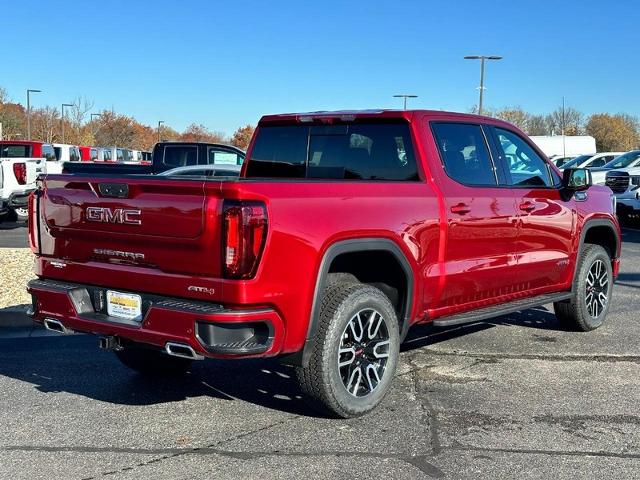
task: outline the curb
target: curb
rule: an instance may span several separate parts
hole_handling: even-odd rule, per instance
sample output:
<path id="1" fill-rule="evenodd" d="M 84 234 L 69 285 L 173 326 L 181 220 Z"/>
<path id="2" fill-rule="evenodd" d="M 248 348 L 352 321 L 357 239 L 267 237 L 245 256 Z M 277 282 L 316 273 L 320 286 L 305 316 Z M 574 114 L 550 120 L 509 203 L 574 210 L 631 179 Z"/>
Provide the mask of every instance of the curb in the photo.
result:
<path id="1" fill-rule="evenodd" d="M 8 327 L 9 328 L 32 327 L 34 323 L 32 319 L 26 314 L 28 305 L 19 305 L 17 306 L 13 306 L 0 309 L 0 328 Z"/>

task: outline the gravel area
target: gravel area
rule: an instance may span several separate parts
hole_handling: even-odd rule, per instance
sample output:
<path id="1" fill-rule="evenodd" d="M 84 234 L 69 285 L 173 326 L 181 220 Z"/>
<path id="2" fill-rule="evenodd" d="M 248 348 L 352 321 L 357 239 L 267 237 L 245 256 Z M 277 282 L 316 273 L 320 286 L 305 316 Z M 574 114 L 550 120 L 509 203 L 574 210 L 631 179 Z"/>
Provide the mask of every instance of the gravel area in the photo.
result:
<path id="1" fill-rule="evenodd" d="M 33 273 L 33 255 L 29 248 L 0 248 L 0 309 L 20 305 L 28 304 L 32 301 L 26 290 L 26 285 L 29 280 L 36 277 Z"/>

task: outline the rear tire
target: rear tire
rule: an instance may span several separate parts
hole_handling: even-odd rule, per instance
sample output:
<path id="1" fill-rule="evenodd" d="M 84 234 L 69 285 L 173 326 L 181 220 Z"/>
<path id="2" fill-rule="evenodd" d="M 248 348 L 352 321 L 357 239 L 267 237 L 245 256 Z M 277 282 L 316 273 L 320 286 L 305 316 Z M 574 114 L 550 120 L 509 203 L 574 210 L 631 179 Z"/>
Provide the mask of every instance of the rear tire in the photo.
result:
<path id="1" fill-rule="evenodd" d="M 322 299 L 318 329 L 308 366 L 296 368 L 298 381 L 308 403 L 314 408 L 323 413 L 344 418 L 358 417 L 374 409 L 382 400 L 390 388 L 397 365 L 400 345 L 398 322 L 394 309 L 387 297 L 378 288 L 358 283 L 339 283 L 327 286 Z"/>
<path id="2" fill-rule="evenodd" d="M 119 361 L 129 368 L 143 375 L 156 376 L 175 376 L 185 374 L 191 365 L 191 360 L 169 356 L 161 351 L 134 344 L 127 344 L 125 348 L 114 352 Z"/>
<path id="3" fill-rule="evenodd" d="M 585 244 L 579 255 L 578 263 L 573 288 L 573 297 L 569 300 L 554 303 L 554 309 L 557 319 L 563 324 L 573 329 L 584 331 L 590 331 L 600 327 L 603 323 L 610 305 L 613 283 L 611 259 L 605 249 L 601 245 Z"/>

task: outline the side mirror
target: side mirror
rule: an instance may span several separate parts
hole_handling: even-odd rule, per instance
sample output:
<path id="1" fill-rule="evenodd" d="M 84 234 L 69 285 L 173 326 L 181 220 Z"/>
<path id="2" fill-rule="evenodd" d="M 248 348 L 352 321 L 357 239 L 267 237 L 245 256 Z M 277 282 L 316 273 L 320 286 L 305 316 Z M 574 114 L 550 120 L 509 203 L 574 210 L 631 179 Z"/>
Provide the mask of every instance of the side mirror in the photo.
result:
<path id="1" fill-rule="evenodd" d="M 585 168 L 570 168 L 563 171 L 563 185 L 564 189 L 574 192 L 587 190 L 592 184 L 592 178 L 591 171 Z"/>

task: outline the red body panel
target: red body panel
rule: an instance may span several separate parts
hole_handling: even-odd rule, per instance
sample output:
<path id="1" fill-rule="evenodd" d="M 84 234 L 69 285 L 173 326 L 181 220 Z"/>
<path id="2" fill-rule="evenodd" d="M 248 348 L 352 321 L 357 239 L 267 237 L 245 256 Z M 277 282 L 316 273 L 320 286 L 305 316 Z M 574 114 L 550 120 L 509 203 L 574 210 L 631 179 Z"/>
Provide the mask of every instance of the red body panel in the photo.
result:
<path id="1" fill-rule="evenodd" d="M 87 146 L 78 146 L 81 156 L 81 161 L 91 161 L 91 148 L 93 147 Z"/>
<path id="2" fill-rule="evenodd" d="M 433 120 L 470 121 L 517 130 L 502 121 L 475 116 L 422 111 L 362 113 L 338 112 L 335 117 L 401 118 L 410 123 L 421 180 L 403 182 L 308 180 L 242 180 L 236 181 L 170 180 L 153 177 L 79 177 L 71 175 L 52 175 L 47 178 L 40 198 L 39 219 L 34 218 L 38 211 L 32 205 L 32 225 L 40 223 L 39 235 L 31 231 L 32 248 L 40 251 L 35 271 L 39 277 L 124 290 L 219 303 L 231 312 L 267 309 L 277 337 L 266 355 L 298 352 L 305 343 L 321 260 L 331 245 L 344 239 L 381 238 L 393 241 L 405 256 L 413 272 L 411 323 L 535 294 L 568 290 L 571 286 L 582 227 L 589 218 L 607 218 L 618 228 L 606 188 L 592 187 L 587 202 L 562 201 L 558 189 L 468 188 L 447 177 L 427 122 Z M 249 280 L 222 279 L 221 216 L 223 200 L 264 201 L 269 216 L 266 242 L 255 277 Z M 68 323 L 71 328 L 121 336 L 158 345 L 181 338 L 205 355 L 188 327 L 195 321 L 228 321 L 231 317 L 182 316 L 173 323 L 163 319 L 163 311 L 151 312 L 140 329 L 133 330 L 120 325 L 99 325 L 78 317 L 62 294 L 34 290 L 40 306 L 35 319 L 52 316 Z M 87 219 L 87 207 L 141 211 L 145 219 L 141 225 L 93 223 Z M 102 197 L 98 185 L 105 181 L 129 184 L 127 198 Z M 304 115 L 264 116 L 260 125 L 304 120 Z M 96 253 L 95 249 L 142 255 L 133 259 Z M 459 203 L 470 207 L 466 214 L 455 213 Z M 528 201 L 533 207 L 524 212 L 519 206 Z"/>

